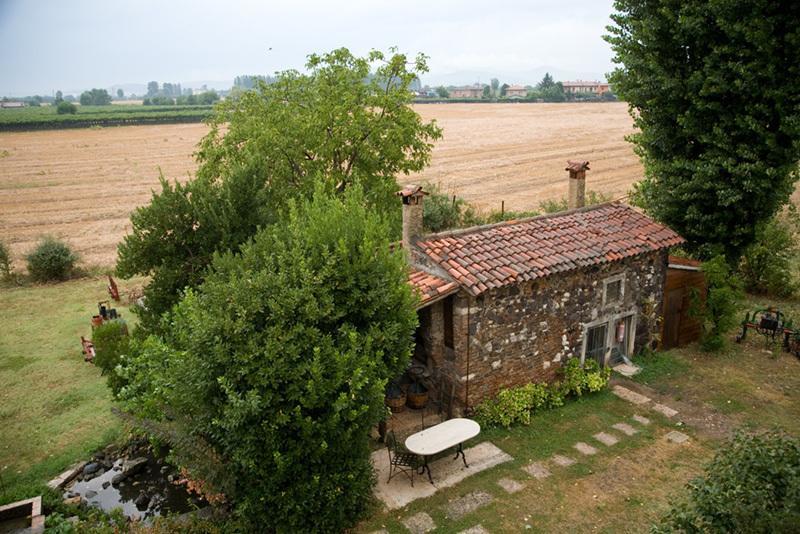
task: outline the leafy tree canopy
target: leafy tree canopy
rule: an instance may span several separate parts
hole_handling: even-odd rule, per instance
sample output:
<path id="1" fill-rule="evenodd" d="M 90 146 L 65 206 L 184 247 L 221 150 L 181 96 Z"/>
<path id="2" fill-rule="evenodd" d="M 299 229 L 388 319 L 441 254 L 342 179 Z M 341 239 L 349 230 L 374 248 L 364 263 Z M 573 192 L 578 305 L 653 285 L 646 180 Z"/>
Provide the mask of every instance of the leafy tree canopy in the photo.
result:
<path id="1" fill-rule="evenodd" d="M 389 55 L 374 50 L 366 57 L 356 57 L 344 48 L 326 54 L 309 56 L 306 75 L 292 70 L 280 73 L 271 84 L 260 82 L 257 89 L 220 103 L 210 121 L 210 131 L 199 146 L 197 179 L 185 185 L 172 185 L 162 179 L 162 192 L 154 194 L 150 205 L 137 209 L 132 216 L 133 231 L 119 246 L 118 270 L 122 276 L 141 274 L 153 276 L 146 292 L 148 308 L 143 317 L 145 326 L 154 326 L 159 316 L 170 308 L 185 287 L 196 287 L 202 280 L 213 253 L 235 250 L 256 233 L 257 229 L 275 223 L 284 213 L 289 199 L 310 196 L 320 182 L 327 192 L 341 192 L 359 183 L 371 208 L 392 218 L 392 234 L 399 234 L 400 213 L 394 193 L 398 188 L 395 176 L 421 170 L 429 163 L 433 141 L 442 135 L 434 122 L 425 123 L 409 104 L 414 100 L 408 85 L 427 69 L 424 55 L 410 62 L 408 57 L 393 50 Z"/>
<path id="2" fill-rule="evenodd" d="M 121 375 L 129 382 L 120 395 L 134 414 L 156 420 L 157 427 L 170 429 L 174 457 L 192 473 L 226 494 L 238 513 L 256 523 L 260 532 L 339 532 L 355 523 L 369 500 L 373 480 L 368 432 L 385 414 L 383 403 L 386 383 L 407 366 L 417 319 L 402 252 L 390 248 L 388 225 L 380 214 L 368 207 L 360 187 L 349 188 L 343 195 L 329 195 L 320 183 L 311 200 L 291 201 L 286 219 L 262 231 L 236 255 L 228 253 L 215 257 L 212 271 L 198 290 L 189 290 L 172 315 L 169 330 L 161 337 L 151 336 L 125 362 Z"/>
<path id="3" fill-rule="evenodd" d="M 111 96 L 106 89 L 101 89 L 95 88 L 88 91 L 84 91 L 80 96 L 80 101 L 81 105 L 91 105 L 100 106 L 109 105 L 112 99 Z"/>
<path id="4" fill-rule="evenodd" d="M 759 225 L 771 219 L 794 191 L 800 148 L 800 4 L 791 1 L 745 0 L 691 0 L 680 2 L 652 2 L 644 0 L 617 0 L 606 40 L 610 43 L 620 66 L 610 75 L 610 82 L 622 99 L 628 102 L 638 132 L 630 137 L 645 165 L 645 177 L 636 190 L 640 202 L 652 214 L 688 239 L 690 248 L 706 258 L 722 251 L 732 263 L 754 239 Z"/>

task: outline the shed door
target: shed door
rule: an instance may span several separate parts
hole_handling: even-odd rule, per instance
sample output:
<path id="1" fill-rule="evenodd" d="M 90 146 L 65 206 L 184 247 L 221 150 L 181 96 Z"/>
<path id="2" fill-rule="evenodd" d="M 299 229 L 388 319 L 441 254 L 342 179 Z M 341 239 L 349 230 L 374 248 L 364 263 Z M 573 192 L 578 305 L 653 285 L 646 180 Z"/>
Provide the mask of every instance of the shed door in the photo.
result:
<path id="1" fill-rule="evenodd" d="M 679 345 L 679 338 L 684 300 L 684 288 L 679 288 L 667 290 L 665 296 L 664 338 L 662 341 L 664 349 L 668 349 Z"/>

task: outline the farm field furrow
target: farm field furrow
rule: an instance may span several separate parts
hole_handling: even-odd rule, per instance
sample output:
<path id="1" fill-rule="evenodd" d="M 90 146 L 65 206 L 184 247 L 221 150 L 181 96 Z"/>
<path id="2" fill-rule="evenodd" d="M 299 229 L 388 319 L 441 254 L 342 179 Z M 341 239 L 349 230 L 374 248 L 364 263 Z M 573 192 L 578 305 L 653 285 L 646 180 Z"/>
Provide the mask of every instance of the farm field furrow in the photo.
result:
<path id="1" fill-rule="evenodd" d="M 0 238 L 10 246 L 18 267 L 39 236 L 49 234 L 63 238 L 74 246 L 86 264 L 114 265 L 117 244 L 130 228 L 129 215 L 134 208 L 148 202 L 151 190 L 158 187 L 159 168 L 169 180 L 185 180 L 197 168 L 192 155 L 207 128 L 204 124 L 167 124 L 163 125 L 0 133 Z M 440 104 L 416 105 L 416 109 L 426 120 L 435 119 L 444 130 L 444 138 L 435 145 L 430 167 L 418 175 L 398 177 L 399 182 L 438 182 L 445 190 L 460 195 L 484 209 L 498 208 L 503 200 L 507 209 L 532 209 L 544 200 L 564 197 L 567 190 L 566 159 L 585 159 L 591 162 L 586 188 L 618 197 L 625 195 L 632 183 L 642 178 L 642 166 L 624 137 L 634 130 L 625 103 L 564 104 Z"/>

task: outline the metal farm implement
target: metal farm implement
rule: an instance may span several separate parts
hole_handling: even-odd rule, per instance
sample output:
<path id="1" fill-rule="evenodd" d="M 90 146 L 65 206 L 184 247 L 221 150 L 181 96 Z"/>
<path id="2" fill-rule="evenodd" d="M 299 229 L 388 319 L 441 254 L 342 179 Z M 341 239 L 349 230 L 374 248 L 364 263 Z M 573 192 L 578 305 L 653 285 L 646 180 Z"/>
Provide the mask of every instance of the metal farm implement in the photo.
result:
<path id="1" fill-rule="evenodd" d="M 746 313 L 744 320 L 741 324 L 742 330 L 736 337 L 735 342 L 739 343 L 746 339 L 748 330 L 753 330 L 764 337 L 767 344 L 773 344 L 781 338 L 783 350 L 800 358 L 800 329 L 795 329 L 791 321 L 780 311 L 773 307 L 765 308 Z"/>

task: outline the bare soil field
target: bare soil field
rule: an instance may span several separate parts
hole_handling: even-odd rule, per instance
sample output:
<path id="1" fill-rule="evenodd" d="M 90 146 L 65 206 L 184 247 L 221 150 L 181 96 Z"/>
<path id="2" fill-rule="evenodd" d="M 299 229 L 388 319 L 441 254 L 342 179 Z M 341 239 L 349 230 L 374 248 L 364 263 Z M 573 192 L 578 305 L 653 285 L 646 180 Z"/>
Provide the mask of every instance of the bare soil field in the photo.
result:
<path id="1" fill-rule="evenodd" d="M 9 133 L 0 133 L 0 239 L 9 245 L 18 265 L 40 235 L 50 234 L 69 241 L 88 265 L 114 265 L 116 245 L 129 229 L 129 213 L 149 200 L 151 190 L 158 187 L 159 168 L 168 179 L 186 180 L 196 168 L 192 155 L 207 127 L 202 124 L 175 124 Z M 430 167 L 418 176 L 399 177 L 400 182 L 429 181 L 460 195 L 486 209 L 498 208 L 503 200 L 507 209 L 537 208 L 539 201 L 565 196 L 567 189 L 565 166 L 567 159 L 585 159 L 592 162 L 586 188 L 617 196 L 625 195 L 631 184 L 641 178 L 641 165 L 624 137 L 633 130 L 625 103 L 589 103 L 585 104 L 461 104 L 417 105 L 417 110 L 426 120 L 435 119 L 444 130 L 444 138 L 437 143 Z"/>

